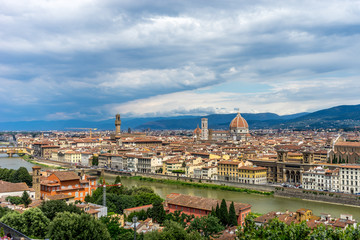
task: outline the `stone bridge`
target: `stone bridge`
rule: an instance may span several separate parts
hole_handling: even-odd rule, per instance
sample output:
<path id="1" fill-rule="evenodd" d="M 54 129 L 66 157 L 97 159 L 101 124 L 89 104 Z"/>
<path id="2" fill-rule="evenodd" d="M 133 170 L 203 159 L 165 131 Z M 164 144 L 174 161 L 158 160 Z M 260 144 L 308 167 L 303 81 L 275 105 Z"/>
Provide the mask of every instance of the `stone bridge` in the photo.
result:
<path id="1" fill-rule="evenodd" d="M 31 153 L 27 148 L 23 147 L 0 147 L 0 153 L 5 153 L 10 157 L 11 157 L 15 154 L 19 155 L 20 156 L 24 156 L 22 155 L 28 154 L 30 155 Z"/>

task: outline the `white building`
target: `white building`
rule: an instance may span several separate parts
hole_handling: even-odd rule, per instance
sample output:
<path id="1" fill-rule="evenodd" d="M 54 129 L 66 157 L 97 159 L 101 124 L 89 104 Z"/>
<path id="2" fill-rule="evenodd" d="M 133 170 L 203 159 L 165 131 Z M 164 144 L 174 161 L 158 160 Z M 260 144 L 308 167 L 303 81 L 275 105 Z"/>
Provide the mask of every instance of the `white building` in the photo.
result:
<path id="1" fill-rule="evenodd" d="M 23 183 L 13 183 L 0 180 L 0 199 L 3 198 L 5 199 L 8 196 L 16 196 L 21 197 L 24 191 L 25 191 L 29 194 L 30 198 L 35 199 L 35 192 L 34 190 L 29 188 L 26 183 L 22 182 Z"/>
<path id="2" fill-rule="evenodd" d="M 340 191 L 339 180 L 339 169 L 332 170 L 321 168 L 323 167 L 317 167 L 314 169 L 310 170 L 303 173 L 302 178 L 302 185 L 304 189 L 326 191 Z"/>
<path id="3" fill-rule="evenodd" d="M 340 191 L 346 193 L 356 194 L 360 193 L 360 165 L 343 165 L 341 166 L 340 167 Z"/>

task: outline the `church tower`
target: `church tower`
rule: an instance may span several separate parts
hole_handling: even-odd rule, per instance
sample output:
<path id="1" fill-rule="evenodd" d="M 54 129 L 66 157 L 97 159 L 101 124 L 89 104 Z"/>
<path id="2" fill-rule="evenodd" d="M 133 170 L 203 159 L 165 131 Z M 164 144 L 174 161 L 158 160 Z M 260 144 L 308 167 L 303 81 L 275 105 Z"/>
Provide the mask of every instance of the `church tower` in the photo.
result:
<path id="1" fill-rule="evenodd" d="M 115 130 L 115 135 L 120 135 L 121 131 L 121 125 L 120 114 L 116 114 L 115 125 L 116 129 Z"/>
<path id="2" fill-rule="evenodd" d="M 40 173 L 41 167 L 37 166 L 33 166 L 35 167 L 32 167 L 33 172 L 32 173 L 32 186 L 35 191 L 35 199 L 38 200 L 41 198 L 40 187 L 40 180 L 41 176 Z"/>
<path id="3" fill-rule="evenodd" d="M 208 119 L 206 118 L 202 118 L 201 121 L 201 139 L 204 140 L 208 140 L 209 135 L 208 128 Z"/>

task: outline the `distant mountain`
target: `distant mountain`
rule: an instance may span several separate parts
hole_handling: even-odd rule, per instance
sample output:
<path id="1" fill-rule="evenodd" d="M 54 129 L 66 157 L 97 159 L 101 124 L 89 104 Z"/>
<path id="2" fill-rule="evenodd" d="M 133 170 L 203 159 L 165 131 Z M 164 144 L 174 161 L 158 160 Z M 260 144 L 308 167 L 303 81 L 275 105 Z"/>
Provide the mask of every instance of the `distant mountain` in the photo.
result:
<path id="1" fill-rule="evenodd" d="M 344 105 L 309 113 L 300 113 L 282 116 L 272 113 L 243 113 L 242 115 L 247 121 L 251 129 L 270 128 L 287 128 L 300 129 L 323 128 L 352 128 L 356 126 L 360 126 L 360 105 Z M 171 130 L 180 129 L 195 129 L 201 122 L 201 118 L 206 117 L 209 121 L 209 128 L 218 129 L 228 129 L 230 122 L 237 114 L 213 114 L 206 116 L 188 116 L 166 117 L 138 118 L 122 118 L 121 130 L 127 130 L 128 128 L 137 129 L 147 129 L 162 130 L 167 129 Z M 59 130 L 69 130 L 69 128 L 97 128 L 100 130 L 114 130 L 114 119 L 107 119 L 109 120 L 97 121 L 69 120 L 47 121 L 30 121 L 8 122 L 0 122 L 0 131 L 36 131 Z"/>

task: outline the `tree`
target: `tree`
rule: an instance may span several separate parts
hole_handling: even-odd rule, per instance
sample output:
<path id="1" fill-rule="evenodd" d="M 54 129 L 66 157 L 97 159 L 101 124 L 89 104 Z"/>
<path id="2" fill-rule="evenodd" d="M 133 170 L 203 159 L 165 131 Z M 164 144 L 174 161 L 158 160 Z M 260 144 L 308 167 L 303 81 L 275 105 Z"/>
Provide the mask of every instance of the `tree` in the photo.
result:
<path id="1" fill-rule="evenodd" d="M 120 176 L 117 176 L 114 182 L 114 184 L 118 184 L 121 183 L 121 179 Z"/>
<path id="2" fill-rule="evenodd" d="M 32 200 L 31 200 L 29 195 L 27 191 L 24 191 L 21 197 L 22 202 L 24 205 L 26 209 L 30 203 L 31 205 Z"/>
<path id="3" fill-rule="evenodd" d="M 92 165 L 94 166 L 98 166 L 98 156 L 92 156 Z"/>
<path id="4" fill-rule="evenodd" d="M 148 233 L 144 235 L 144 239 L 147 240 L 198 240 L 202 238 L 198 232 L 193 232 L 187 233 L 185 229 L 178 223 L 171 221 L 167 220 L 164 224 L 164 228 L 162 232 L 154 231 Z"/>
<path id="5" fill-rule="evenodd" d="M 152 213 L 152 219 L 157 222 L 162 224 L 165 219 L 166 213 L 164 209 L 163 204 L 161 200 L 157 199 L 153 204 Z"/>
<path id="6" fill-rule="evenodd" d="M 110 240 L 111 238 L 108 230 L 105 224 L 89 215 L 84 213 L 80 215 L 75 213 L 64 212 L 57 214 L 53 221 L 50 223 L 47 237 L 53 240 L 72 239 L 83 239 L 92 240 L 101 239 Z"/>
<path id="7" fill-rule="evenodd" d="M 1 226 L 0 231 L 0 238 L 3 238 L 5 235 L 4 230 Z"/>
<path id="8" fill-rule="evenodd" d="M 101 217 L 100 220 L 103 224 L 105 224 L 110 235 L 111 239 L 116 240 L 132 240 L 134 235 L 134 231 L 130 229 L 125 229 L 120 227 L 119 222 L 120 219 L 117 217 L 107 216 L 105 217 Z"/>
<path id="9" fill-rule="evenodd" d="M 215 210 L 215 215 L 219 220 L 221 216 L 220 215 L 220 210 L 218 202 Z"/>
<path id="10" fill-rule="evenodd" d="M 43 213 L 39 208 L 32 208 L 27 210 L 22 214 L 15 212 L 11 212 L 1 218 L 0 221 L 25 234 L 25 235 L 38 237 L 39 238 L 44 238 L 46 234 L 48 226 L 50 221 Z"/>
<path id="11" fill-rule="evenodd" d="M 207 238 L 216 234 L 224 230 L 224 228 L 220 223 L 219 219 L 217 217 L 211 216 L 204 216 L 200 218 L 196 218 L 190 223 L 189 230 L 192 230 L 200 232 L 198 233 L 202 232 L 206 238 Z"/>
<path id="12" fill-rule="evenodd" d="M 57 213 L 63 212 L 68 211 L 66 212 L 81 214 L 82 212 L 81 210 L 74 205 L 73 204 L 67 205 L 65 201 L 61 200 L 52 200 L 50 201 L 45 201 L 41 203 L 40 209 L 45 215 L 45 216 L 51 220 L 53 220 L 55 217 Z"/>
<path id="13" fill-rule="evenodd" d="M 223 198 L 220 206 L 220 211 L 219 209 L 220 216 L 219 218 L 221 222 L 224 226 L 227 226 L 229 222 L 229 214 L 227 208 L 226 202 Z"/>
<path id="14" fill-rule="evenodd" d="M 6 201 L 10 202 L 11 204 L 20 205 L 18 204 L 23 204 L 22 198 L 17 196 L 8 196 L 7 198 L 6 196 Z"/>
<path id="15" fill-rule="evenodd" d="M 25 182 L 28 186 L 32 186 L 32 177 L 29 173 L 27 169 L 24 167 L 20 167 L 19 169 L 14 172 L 13 173 L 11 176 L 10 181 L 14 183 L 16 183 Z"/>
<path id="16" fill-rule="evenodd" d="M 230 205 L 229 209 L 229 213 L 228 222 L 230 226 L 237 226 L 238 222 L 237 224 L 237 218 L 234 205 L 234 203 L 233 201 Z"/>

